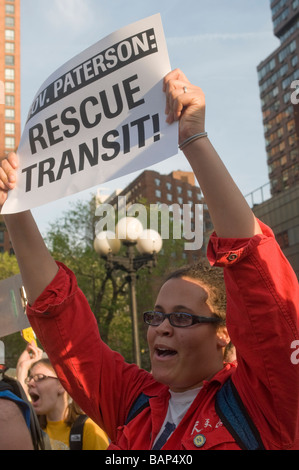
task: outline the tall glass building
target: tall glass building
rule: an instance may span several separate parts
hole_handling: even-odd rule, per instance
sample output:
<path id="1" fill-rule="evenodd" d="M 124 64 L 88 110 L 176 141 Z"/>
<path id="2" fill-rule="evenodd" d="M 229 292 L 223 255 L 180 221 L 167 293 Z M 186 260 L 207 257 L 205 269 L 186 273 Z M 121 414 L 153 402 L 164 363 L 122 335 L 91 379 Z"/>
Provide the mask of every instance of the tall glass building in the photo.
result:
<path id="1" fill-rule="evenodd" d="M 271 0 L 271 8 L 274 34 L 280 41 L 280 46 L 268 57 L 257 66 L 263 119 L 268 168 L 272 196 L 299 183 L 299 103 L 299 67 L 298 58 L 299 38 L 299 0 Z"/>

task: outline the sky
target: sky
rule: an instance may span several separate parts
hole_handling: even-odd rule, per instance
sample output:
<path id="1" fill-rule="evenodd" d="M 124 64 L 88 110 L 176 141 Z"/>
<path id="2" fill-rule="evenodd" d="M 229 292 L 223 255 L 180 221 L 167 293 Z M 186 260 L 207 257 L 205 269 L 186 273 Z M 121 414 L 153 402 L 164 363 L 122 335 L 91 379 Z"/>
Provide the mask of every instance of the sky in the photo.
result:
<path id="1" fill-rule="evenodd" d="M 171 66 L 182 70 L 191 82 L 201 87 L 206 95 L 206 129 L 211 141 L 244 195 L 248 194 L 268 182 L 268 175 L 258 83 L 257 66 L 279 46 L 279 40 L 274 36 L 271 18 L 270 0 L 152 0 L 147 2 L 142 0 L 21 0 L 21 93 L 22 129 L 33 98 L 44 81 L 65 62 L 111 33 L 125 26 L 157 13 L 161 15 Z M 45 234 L 49 225 L 62 215 L 77 198 L 88 200 L 98 188 L 94 188 L 32 210 L 41 232 Z M 164 174 L 177 170 L 192 171 L 182 152 L 175 156 L 149 168 Z M 126 187 L 140 172 L 102 184 L 101 193 L 106 196 L 116 189 Z"/>

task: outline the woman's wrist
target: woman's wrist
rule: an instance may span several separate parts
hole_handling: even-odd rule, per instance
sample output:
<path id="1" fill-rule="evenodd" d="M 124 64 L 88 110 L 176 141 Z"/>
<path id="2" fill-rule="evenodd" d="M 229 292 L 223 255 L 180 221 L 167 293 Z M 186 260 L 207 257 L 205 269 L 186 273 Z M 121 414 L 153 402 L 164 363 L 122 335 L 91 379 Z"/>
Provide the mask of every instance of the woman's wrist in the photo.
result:
<path id="1" fill-rule="evenodd" d="M 182 150 L 193 142 L 199 139 L 203 138 L 208 137 L 208 133 L 206 132 L 198 132 L 200 133 L 196 133 L 185 139 L 179 144 L 179 149 Z"/>

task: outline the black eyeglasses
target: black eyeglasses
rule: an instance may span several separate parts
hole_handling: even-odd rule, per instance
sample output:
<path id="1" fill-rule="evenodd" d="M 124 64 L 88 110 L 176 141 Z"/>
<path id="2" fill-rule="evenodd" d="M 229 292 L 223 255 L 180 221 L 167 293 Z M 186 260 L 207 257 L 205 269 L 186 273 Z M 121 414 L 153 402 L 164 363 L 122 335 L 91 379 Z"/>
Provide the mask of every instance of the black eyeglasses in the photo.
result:
<path id="1" fill-rule="evenodd" d="M 143 314 L 145 323 L 151 326 L 158 326 L 167 318 L 172 326 L 177 327 L 182 327 L 180 328 L 188 327 L 194 324 L 199 323 L 219 323 L 222 319 L 218 317 L 211 317 L 199 316 L 187 313 L 177 312 L 166 314 L 162 312 L 156 311 L 148 311 Z"/>
<path id="2" fill-rule="evenodd" d="M 36 375 L 26 377 L 24 381 L 27 385 L 32 381 L 30 380 L 34 380 L 34 382 L 39 382 L 44 380 L 50 378 L 58 380 L 58 378 L 53 376 L 47 376 L 43 374 L 34 374 Z"/>

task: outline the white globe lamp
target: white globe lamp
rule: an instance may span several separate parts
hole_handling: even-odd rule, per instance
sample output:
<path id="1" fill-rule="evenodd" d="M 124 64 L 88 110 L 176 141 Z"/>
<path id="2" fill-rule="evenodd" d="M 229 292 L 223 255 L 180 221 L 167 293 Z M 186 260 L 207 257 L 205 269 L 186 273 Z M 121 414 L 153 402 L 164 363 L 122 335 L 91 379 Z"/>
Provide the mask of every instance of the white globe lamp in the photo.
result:
<path id="1" fill-rule="evenodd" d="M 147 253 L 148 254 L 156 253 L 160 252 L 163 243 L 160 234 L 156 231 L 152 229 L 145 229 L 140 235 L 137 241 L 137 243 L 136 247 L 139 252 L 139 253 L 143 254 Z"/>
<path id="2" fill-rule="evenodd" d="M 115 254 L 120 250 L 121 244 L 120 240 L 117 239 L 115 233 L 111 231 L 103 231 L 96 235 L 96 237 L 94 241 L 94 248 L 96 252 L 100 255 L 107 256 L 109 252 Z"/>
<path id="3" fill-rule="evenodd" d="M 116 227 L 116 235 L 119 240 L 121 240 L 131 242 L 136 242 L 140 235 L 143 231 L 143 227 L 141 223 L 137 218 L 133 217 L 125 217 L 121 219 L 120 219 Z"/>

